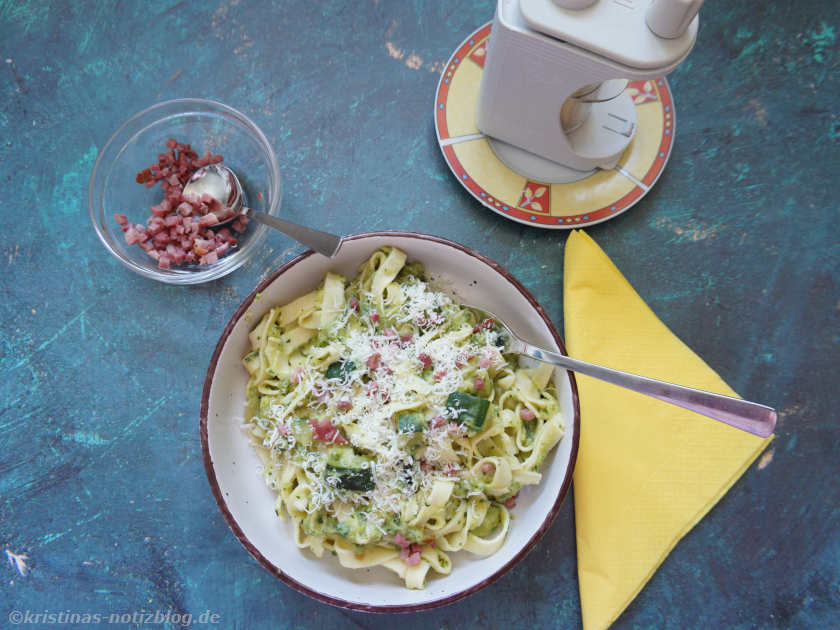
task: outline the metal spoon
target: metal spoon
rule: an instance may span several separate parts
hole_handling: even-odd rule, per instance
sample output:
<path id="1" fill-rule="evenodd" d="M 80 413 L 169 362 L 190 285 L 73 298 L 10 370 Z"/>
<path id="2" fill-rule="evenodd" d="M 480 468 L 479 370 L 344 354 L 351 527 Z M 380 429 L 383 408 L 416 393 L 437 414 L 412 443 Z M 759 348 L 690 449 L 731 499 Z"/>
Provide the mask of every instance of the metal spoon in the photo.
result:
<path id="1" fill-rule="evenodd" d="M 757 403 L 674 384 L 605 367 L 571 358 L 565 355 L 529 344 L 516 335 L 503 320 L 488 311 L 469 305 L 483 322 L 488 319 L 502 326 L 508 337 L 505 341 L 506 351 L 531 357 L 638 392 L 701 414 L 760 437 L 768 437 L 773 433 L 777 420 L 777 414 L 774 409 Z"/>
<path id="2" fill-rule="evenodd" d="M 244 205 L 243 189 L 235 173 L 227 167 L 217 164 L 213 164 L 198 169 L 184 187 L 183 194 L 192 195 L 210 194 L 225 207 L 233 211 L 234 215 L 219 224 L 223 224 L 233 220 L 239 215 L 245 215 L 283 233 L 304 245 L 327 257 L 335 257 L 342 241 L 341 237 L 296 224 L 249 208 Z"/>

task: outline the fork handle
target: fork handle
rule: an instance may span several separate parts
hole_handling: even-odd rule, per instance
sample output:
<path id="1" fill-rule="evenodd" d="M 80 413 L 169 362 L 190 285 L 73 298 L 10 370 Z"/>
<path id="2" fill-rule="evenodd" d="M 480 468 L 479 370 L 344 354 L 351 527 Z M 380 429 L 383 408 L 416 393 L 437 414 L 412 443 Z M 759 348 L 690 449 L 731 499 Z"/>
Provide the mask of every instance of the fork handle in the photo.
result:
<path id="1" fill-rule="evenodd" d="M 512 350 L 541 361 L 550 363 L 622 387 L 638 392 L 701 414 L 763 438 L 769 437 L 773 433 L 777 420 L 777 414 L 775 410 L 767 406 L 733 397 L 722 395 L 616 370 L 572 358 L 559 353 L 534 346 L 521 341 Z"/>

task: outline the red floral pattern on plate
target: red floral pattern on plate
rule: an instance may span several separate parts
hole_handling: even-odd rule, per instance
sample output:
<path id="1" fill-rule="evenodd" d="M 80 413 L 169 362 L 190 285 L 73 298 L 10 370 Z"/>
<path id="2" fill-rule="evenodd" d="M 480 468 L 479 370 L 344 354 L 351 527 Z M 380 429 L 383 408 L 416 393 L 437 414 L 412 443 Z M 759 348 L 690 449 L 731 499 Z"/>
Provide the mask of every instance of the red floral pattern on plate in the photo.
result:
<path id="1" fill-rule="evenodd" d="M 519 202 L 518 206 L 531 212 L 544 214 L 548 214 L 550 210 L 550 185 L 532 181 L 528 181 L 526 184 Z"/>

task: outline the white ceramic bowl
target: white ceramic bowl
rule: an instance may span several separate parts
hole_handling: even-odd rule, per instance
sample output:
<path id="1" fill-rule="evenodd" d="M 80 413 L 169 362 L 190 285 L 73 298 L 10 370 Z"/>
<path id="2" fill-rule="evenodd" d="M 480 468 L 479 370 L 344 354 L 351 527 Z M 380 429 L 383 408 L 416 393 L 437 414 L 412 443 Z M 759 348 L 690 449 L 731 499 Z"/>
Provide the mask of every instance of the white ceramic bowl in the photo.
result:
<path id="1" fill-rule="evenodd" d="M 395 573 L 380 567 L 363 570 L 345 569 L 329 553 L 319 560 L 307 550 L 299 550 L 293 543 L 289 520 L 279 520 L 274 513 L 274 495 L 264 484 L 257 457 L 243 428 L 244 394 L 247 375 L 240 360 L 249 350 L 247 334 L 272 305 L 287 302 L 317 287 L 329 269 L 353 279 L 360 264 L 382 245 L 392 245 L 406 252 L 410 261 L 421 261 L 434 285 L 461 301 L 494 311 L 526 340 L 563 352 L 562 340 L 546 314 L 528 291 L 499 265 L 470 249 L 438 237 L 406 232 L 379 232 L 348 237 L 336 258 L 330 260 L 311 251 L 298 256 L 260 283 L 233 314 L 212 355 L 203 390 L 200 429 L 205 467 L 214 496 L 227 522 L 243 545 L 262 565 L 293 588 L 323 602 L 351 609 L 375 612 L 408 612 L 441 606 L 467 596 L 499 578 L 534 546 L 552 523 L 570 486 L 579 438 L 579 409 L 574 375 L 558 368 L 554 376 L 566 424 L 565 436 L 545 461 L 542 484 L 523 489 L 513 511 L 515 518 L 504 546 L 495 554 L 483 558 L 464 551 L 452 554 L 452 574 L 439 578 L 429 578 L 425 590 L 408 590 Z"/>

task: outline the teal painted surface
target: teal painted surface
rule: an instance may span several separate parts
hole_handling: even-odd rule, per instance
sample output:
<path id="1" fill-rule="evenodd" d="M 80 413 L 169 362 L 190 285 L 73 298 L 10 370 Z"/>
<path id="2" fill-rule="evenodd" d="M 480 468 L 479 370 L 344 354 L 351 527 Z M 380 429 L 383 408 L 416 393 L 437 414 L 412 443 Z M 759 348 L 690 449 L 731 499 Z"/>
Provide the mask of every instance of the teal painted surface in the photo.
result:
<path id="1" fill-rule="evenodd" d="M 492 17 L 493 3 L 434 0 L 300 3 L 59 3 L 0 1 L 0 174 L 4 228 L 0 240 L 0 543 L 8 561 L 0 571 L 0 628 L 11 610 L 113 614 L 129 612 L 217 613 L 223 628 L 458 628 L 485 627 L 574 628 L 580 626 L 572 502 L 568 500 L 547 536 L 519 566 L 484 591 L 444 609 L 397 619 L 346 612 L 316 603 L 288 588 L 261 568 L 236 542 L 214 504 L 202 467 L 198 436 L 198 408 L 204 373 L 215 341 L 235 308 L 262 276 L 303 249 L 277 234 L 250 264 L 221 281 L 191 289 L 164 286 L 128 273 L 101 248 L 87 219 L 87 180 L 99 147 L 128 115 L 156 101 L 182 96 L 206 96 L 224 101 L 253 117 L 274 144 L 287 186 L 284 208 L 290 218 L 339 233 L 395 228 L 437 233 L 478 249 L 509 268 L 562 324 L 562 258 L 566 235 L 510 223 L 477 205 L 449 173 L 434 139 L 432 101 L 441 66 L 464 36 Z M 782 413 L 775 443 L 672 554 L 618 622 L 616 628 L 828 628 L 840 618 L 840 489 L 836 481 L 840 436 L 835 405 L 840 327 L 837 168 L 840 163 L 840 111 L 836 5 L 824 0 L 807 3 L 706 4 L 697 48 L 670 79 L 678 113 L 676 142 L 670 163 L 655 189 L 630 212 L 589 230 L 662 319 L 745 397 L 774 404 Z"/>

